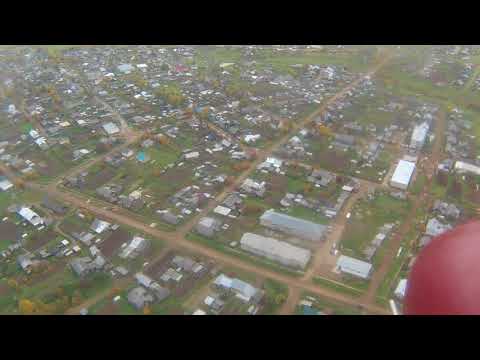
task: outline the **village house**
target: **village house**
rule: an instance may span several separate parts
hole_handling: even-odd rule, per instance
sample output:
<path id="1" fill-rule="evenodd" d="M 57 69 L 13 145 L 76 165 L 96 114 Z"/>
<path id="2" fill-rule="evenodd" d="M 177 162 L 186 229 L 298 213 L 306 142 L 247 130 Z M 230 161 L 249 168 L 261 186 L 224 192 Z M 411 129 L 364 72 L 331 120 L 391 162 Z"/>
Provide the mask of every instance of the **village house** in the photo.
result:
<path id="1" fill-rule="evenodd" d="M 219 230 L 222 223 L 217 219 L 209 217 L 204 217 L 200 219 L 195 228 L 198 233 L 206 237 L 213 237 L 215 233 Z"/>
<path id="2" fill-rule="evenodd" d="M 138 310 L 142 310 L 143 309 L 147 306 L 153 303 L 155 299 L 154 299 L 153 295 L 149 293 L 146 289 L 140 286 L 138 286 L 129 291 L 129 292 L 127 296 L 127 301 Z"/>
<path id="3" fill-rule="evenodd" d="M 266 183 L 264 182 L 259 183 L 249 178 L 247 178 L 242 184 L 240 188 L 240 190 L 248 194 L 250 194 L 255 195 L 259 197 L 263 197 L 266 191 Z"/>
<path id="4" fill-rule="evenodd" d="M 120 252 L 119 257 L 125 259 L 133 259 L 137 257 L 142 254 L 144 254 L 149 250 L 151 243 L 150 241 L 139 236 L 134 236 L 133 238 L 124 249 Z"/>
<path id="5" fill-rule="evenodd" d="M 262 298 L 264 294 L 263 291 L 254 287 L 250 284 L 243 281 L 239 279 L 229 277 L 221 273 L 214 281 L 214 286 L 218 289 L 222 291 L 232 291 L 236 297 L 243 301 L 247 303 L 259 303 Z"/>

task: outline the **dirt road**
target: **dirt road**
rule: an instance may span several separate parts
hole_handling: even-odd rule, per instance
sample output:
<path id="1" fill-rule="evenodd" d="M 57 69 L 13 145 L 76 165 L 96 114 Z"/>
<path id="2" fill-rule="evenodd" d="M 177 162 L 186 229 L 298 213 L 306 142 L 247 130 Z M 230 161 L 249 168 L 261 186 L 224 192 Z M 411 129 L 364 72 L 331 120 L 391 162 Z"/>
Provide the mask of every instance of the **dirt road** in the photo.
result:
<path id="1" fill-rule="evenodd" d="M 278 312 L 279 315 L 290 315 L 294 314 L 296 307 L 298 304 L 300 300 L 301 294 L 301 289 L 297 288 L 293 289 L 290 289 L 287 299 Z"/>
<path id="2" fill-rule="evenodd" d="M 348 220 L 345 215 L 350 212 L 358 199 L 363 198 L 371 185 L 367 183 L 361 183 L 361 186 L 357 193 L 350 196 L 343 208 L 337 215 L 331 226 L 332 226 L 332 231 L 327 236 L 325 240 L 314 253 L 313 260 L 303 278 L 306 280 L 310 280 L 319 272 L 321 267 L 334 267 L 337 259 L 337 257 L 330 252 L 334 243 L 338 245 Z M 379 184 L 375 184 L 378 188 Z"/>
<path id="3" fill-rule="evenodd" d="M 364 301 L 368 303 L 374 303 L 378 288 L 394 262 L 400 246 L 406 235 L 412 227 L 416 218 L 418 209 L 426 204 L 428 208 L 433 200 L 430 195 L 429 191 L 434 172 L 442 155 L 443 144 L 445 135 L 446 121 L 446 114 L 442 108 L 437 115 L 435 131 L 435 141 L 432 147 L 432 154 L 429 159 L 428 163 L 429 167 L 427 170 L 427 180 L 420 196 L 411 196 L 410 199 L 413 200 L 412 209 L 407 218 L 398 231 L 389 242 L 388 247 L 381 265 L 373 275 L 367 292 L 365 296 Z"/>
<path id="4" fill-rule="evenodd" d="M 336 102 L 357 86 L 367 76 L 372 76 L 390 59 L 386 57 L 377 64 L 371 71 L 354 81 L 331 98 L 302 121 L 295 123 L 290 133 L 285 135 L 263 152 L 251 163 L 250 167 L 237 178 L 232 184 L 228 186 L 214 199 L 209 202 L 206 208 L 173 233 L 169 233 L 153 228 L 146 224 L 131 217 L 100 208 L 73 194 L 52 186 L 48 186 L 31 183 L 26 183 L 27 187 L 33 190 L 41 191 L 70 205 L 86 208 L 94 214 L 117 223 L 129 226 L 164 241 L 172 249 L 197 253 L 202 256 L 213 259 L 219 264 L 233 267 L 284 283 L 289 287 L 293 294 L 303 289 L 330 300 L 339 301 L 351 306 L 363 305 L 370 313 L 389 314 L 386 310 L 379 306 L 354 299 L 326 288 L 315 285 L 308 279 L 300 279 L 284 275 L 244 261 L 238 258 L 188 240 L 184 237 L 198 221 L 200 217 L 208 213 L 232 191 L 244 181 L 266 157 L 271 155 L 274 151 L 287 142 L 294 133 L 311 122 L 318 116 L 324 112 L 328 106 Z M 150 261 L 155 262 L 156 258 Z"/>

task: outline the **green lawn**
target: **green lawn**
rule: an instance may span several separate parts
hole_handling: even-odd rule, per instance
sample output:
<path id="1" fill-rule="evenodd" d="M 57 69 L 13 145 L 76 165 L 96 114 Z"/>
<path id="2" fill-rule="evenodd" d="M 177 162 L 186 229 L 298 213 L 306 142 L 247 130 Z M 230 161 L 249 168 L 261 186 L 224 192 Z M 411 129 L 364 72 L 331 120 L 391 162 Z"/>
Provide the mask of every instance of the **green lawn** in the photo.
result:
<path id="1" fill-rule="evenodd" d="M 357 203 L 347 224 L 341 240 L 341 248 L 347 252 L 351 252 L 350 255 L 362 258 L 363 256 L 362 251 L 374 238 L 381 226 L 387 223 L 392 223 L 397 221 L 401 222 L 406 216 L 409 210 L 409 202 L 396 199 L 386 194 L 379 194 L 372 200 L 361 200 Z"/>
<path id="2" fill-rule="evenodd" d="M 261 314 L 268 315 L 272 315 L 276 313 L 281 306 L 286 300 L 288 296 L 289 292 L 288 286 L 284 284 L 271 279 L 266 279 L 263 284 L 263 289 L 265 290 L 266 302 Z"/>
<path id="3" fill-rule="evenodd" d="M 151 160 L 155 160 L 155 167 L 163 167 L 178 160 L 180 153 L 179 151 L 176 151 L 166 146 L 160 148 L 152 147 L 146 152 L 151 156 Z"/>
<path id="4" fill-rule="evenodd" d="M 357 297 L 362 295 L 363 293 L 363 288 L 362 290 L 355 288 L 350 287 L 350 285 L 345 286 L 340 283 L 332 281 L 326 278 L 314 277 L 313 282 L 314 280 L 314 283 L 319 285 L 333 290 L 337 292 L 343 293 L 350 296 Z"/>
<path id="5" fill-rule="evenodd" d="M 417 174 L 415 181 L 411 187 L 410 190 L 411 193 L 416 195 L 420 194 L 424 187 L 427 180 L 427 177 L 422 173 L 423 174 L 419 174 L 421 173 Z"/>
<path id="6" fill-rule="evenodd" d="M 329 219 L 320 213 L 314 211 L 310 209 L 306 208 L 302 206 L 293 206 L 289 208 L 289 209 L 286 213 L 291 216 L 299 218 L 317 223 L 321 224 L 326 225 L 329 223 L 330 219 Z"/>

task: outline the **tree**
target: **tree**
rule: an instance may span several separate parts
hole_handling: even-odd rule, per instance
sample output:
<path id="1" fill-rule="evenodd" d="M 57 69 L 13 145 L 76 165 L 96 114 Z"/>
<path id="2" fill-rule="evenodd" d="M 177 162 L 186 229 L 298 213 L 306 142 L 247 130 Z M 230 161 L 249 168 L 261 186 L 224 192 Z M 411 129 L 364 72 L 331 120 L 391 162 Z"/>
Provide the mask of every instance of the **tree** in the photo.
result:
<path id="1" fill-rule="evenodd" d="M 169 70 L 169 65 L 167 63 L 163 63 L 160 68 L 160 70 L 165 71 L 165 72 Z"/>
<path id="2" fill-rule="evenodd" d="M 36 171 L 31 171 L 29 172 L 24 175 L 24 179 L 28 181 L 32 181 L 37 179 L 39 175 Z"/>
<path id="3" fill-rule="evenodd" d="M 161 170 L 160 168 L 156 168 L 152 171 L 152 175 L 155 177 L 157 177 L 161 176 Z"/>
<path id="4" fill-rule="evenodd" d="M 328 137 L 332 136 L 332 130 L 328 127 L 324 125 L 319 125 L 318 128 L 319 134 L 323 136 Z"/>
<path id="5" fill-rule="evenodd" d="M 169 144 L 169 140 L 168 137 L 162 134 L 159 134 L 157 138 L 158 138 L 158 142 L 162 145 L 166 145 Z"/>
<path id="6" fill-rule="evenodd" d="M 286 296 L 284 293 L 277 293 L 274 298 L 274 302 L 276 305 L 280 305 L 284 303 L 285 302 L 287 297 Z"/>
<path id="7" fill-rule="evenodd" d="M 7 283 L 9 287 L 10 287 L 15 290 L 18 290 L 19 289 L 19 285 L 17 281 L 16 280 L 11 278 L 12 279 L 8 279 Z"/>
<path id="8" fill-rule="evenodd" d="M 151 307 L 148 305 L 146 305 L 143 309 L 143 314 L 146 315 L 151 315 L 152 313 Z"/>
<path id="9" fill-rule="evenodd" d="M 250 162 L 245 160 L 236 163 L 232 166 L 233 170 L 237 172 L 241 172 L 247 170 L 250 166 Z"/>
<path id="10" fill-rule="evenodd" d="M 247 204 L 244 208 L 243 212 L 245 213 L 243 214 L 250 215 L 257 214 L 261 212 L 262 212 L 263 208 L 259 205 L 255 204 Z"/>
<path id="11" fill-rule="evenodd" d="M 202 120 L 207 120 L 209 115 L 209 109 L 208 107 L 204 107 L 200 113 L 199 112 L 198 117 Z"/>
<path id="12" fill-rule="evenodd" d="M 306 182 L 303 188 L 303 193 L 306 194 L 311 192 L 313 188 L 313 187 L 312 183 L 307 182 L 307 184 Z"/>
<path id="13" fill-rule="evenodd" d="M 16 179 L 14 182 L 14 184 L 17 188 L 21 190 L 25 189 L 25 182 L 21 179 Z"/>
<path id="14" fill-rule="evenodd" d="M 233 176 L 228 176 L 225 181 L 225 185 L 227 185 L 228 186 L 233 184 L 235 180 L 235 177 Z"/>
<path id="15" fill-rule="evenodd" d="M 448 194 L 453 197 L 456 198 L 460 198 L 462 195 L 462 185 L 459 181 L 455 179 L 452 183 L 450 187 L 448 189 Z"/>
<path id="16" fill-rule="evenodd" d="M 438 171 L 436 178 L 438 184 L 442 186 L 447 186 L 448 182 L 448 176 L 445 172 L 441 171 Z"/>
<path id="17" fill-rule="evenodd" d="M 26 299 L 21 299 L 18 305 L 20 313 L 25 315 L 29 315 L 35 313 L 37 309 L 35 304 L 33 301 Z"/>
<path id="18" fill-rule="evenodd" d="M 120 294 L 121 290 L 119 287 L 113 287 L 110 291 L 110 297 L 112 297 L 112 298 Z"/>
<path id="19" fill-rule="evenodd" d="M 102 142 L 98 142 L 96 145 L 96 152 L 100 154 L 103 153 L 107 152 L 111 147 L 110 145 Z"/>

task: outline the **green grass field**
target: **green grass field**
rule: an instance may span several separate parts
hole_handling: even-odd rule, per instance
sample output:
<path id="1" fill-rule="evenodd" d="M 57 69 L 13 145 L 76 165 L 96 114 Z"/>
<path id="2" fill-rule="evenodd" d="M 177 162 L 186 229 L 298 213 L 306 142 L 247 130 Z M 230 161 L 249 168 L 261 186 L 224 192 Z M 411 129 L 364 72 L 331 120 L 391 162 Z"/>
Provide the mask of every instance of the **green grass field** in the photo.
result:
<path id="1" fill-rule="evenodd" d="M 341 239 L 341 248 L 350 252 L 352 256 L 363 257 L 362 251 L 374 238 L 381 226 L 387 223 L 392 223 L 397 221 L 401 222 L 406 216 L 409 210 L 409 202 L 398 200 L 386 194 L 381 194 L 376 196 L 373 200 L 360 200 L 357 204 L 352 212 L 352 216 L 349 220 Z"/>
<path id="2" fill-rule="evenodd" d="M 362 295 L 363 294 L 363 290 L 355 288 L 354 288 L 349 285 L 346 286 L 341 283 L 332 281 L 326 278 L 314 277 L 313 282 L 323 287 L 331 289 L 338 292 L 343 293 L 350 296 L 357 297 Z"/>

